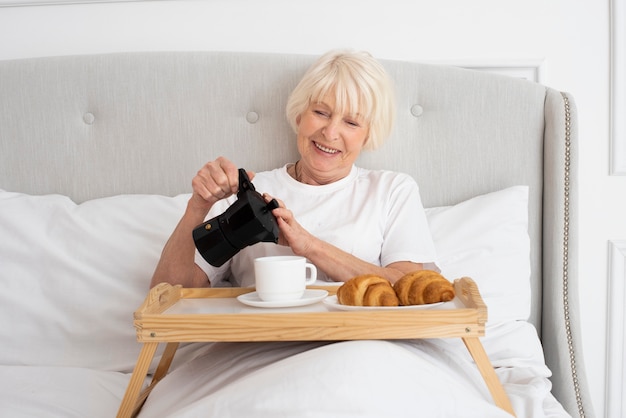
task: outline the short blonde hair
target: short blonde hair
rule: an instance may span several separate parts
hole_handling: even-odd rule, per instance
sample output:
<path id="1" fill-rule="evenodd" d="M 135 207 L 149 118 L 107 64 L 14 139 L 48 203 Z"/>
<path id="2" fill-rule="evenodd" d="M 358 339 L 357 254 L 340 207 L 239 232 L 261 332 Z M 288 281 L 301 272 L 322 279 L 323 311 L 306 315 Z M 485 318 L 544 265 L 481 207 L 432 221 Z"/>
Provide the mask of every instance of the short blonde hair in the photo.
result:
<path id="1" fill-rule="evenodd" d="M 363 149 L 373 150 L 377 148 L 390 136 L 395 120 L 395 98 L 392 82 L 382 65 L 367 52 L 359 52 L 344 50 L 333 50 L 323 55 L 309 68 L 291 94 L 287 102 L 286 111 L 287 119 L 296 133 L 298 129 L 297 119 L 311 104 L 321 101 L 328 94 L 334 94 L 338 111 L 342 113 L 358 114 L 366 120 L 369 125 L 369 134 Z"/>

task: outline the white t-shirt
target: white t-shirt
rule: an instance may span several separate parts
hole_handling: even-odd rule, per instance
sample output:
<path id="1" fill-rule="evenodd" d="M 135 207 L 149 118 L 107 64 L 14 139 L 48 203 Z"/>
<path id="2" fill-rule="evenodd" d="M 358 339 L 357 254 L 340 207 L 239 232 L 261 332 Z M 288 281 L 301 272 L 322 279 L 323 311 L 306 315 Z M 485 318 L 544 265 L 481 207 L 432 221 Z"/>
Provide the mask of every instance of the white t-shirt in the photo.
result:
<path id="1" fill-rule="evenodd" d="M 348 176 L 328 185 L 316 186 L 300 183 L 287 174 L 288 165 L 270 171 L 257 173 L 252 182 L 258 193 L 266 193 L 283 201 L 288 209 L 292 211 L 297 222 L 313 235 L 367 262 L 380 266 L 385 266 L 398 261 L 409 261 L 434 265 L 436 258 L 435 250 L 416 182 L 409 175 L 388 171 L 374 171 L 353 166 Z M 213 287 L 228 286 L 240 286 L 245 287 L 254 285 L 253 259 L 264 256 L 293 254 L 290 248 L 272 243 L 259 243 L 243 249 L 229 261 L 219 268 L 209 265 L 196 250 L 196 262 L 207 274 Z M 233 196 L 214 205 L 207 217 L 209 219 L 224 212 L 237 197 Z M 318 269 L 318 280 L 332 281 L 332 272 L 327 276 Z"/>

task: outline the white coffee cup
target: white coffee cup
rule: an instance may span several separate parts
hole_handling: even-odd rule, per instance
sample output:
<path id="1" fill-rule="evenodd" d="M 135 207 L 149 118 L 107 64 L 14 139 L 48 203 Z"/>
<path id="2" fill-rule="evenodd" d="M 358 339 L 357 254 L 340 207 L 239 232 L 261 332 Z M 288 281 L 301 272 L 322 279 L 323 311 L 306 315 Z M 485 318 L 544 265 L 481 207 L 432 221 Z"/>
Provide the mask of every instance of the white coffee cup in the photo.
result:
<path id="1" fill-rule="evenodd" d="M 295 256 L 268 256 L 254 259 L 254 264 L 256 291 L 260 299 L 264 301 L 280 301 L 300 299 L 304 293 L 306 286 L 315 283 L 317 276 L 317 269 L 313 264 L 307 263 L 305 257 Z M 309 269 L 309 275 L 305 274 Z"/>

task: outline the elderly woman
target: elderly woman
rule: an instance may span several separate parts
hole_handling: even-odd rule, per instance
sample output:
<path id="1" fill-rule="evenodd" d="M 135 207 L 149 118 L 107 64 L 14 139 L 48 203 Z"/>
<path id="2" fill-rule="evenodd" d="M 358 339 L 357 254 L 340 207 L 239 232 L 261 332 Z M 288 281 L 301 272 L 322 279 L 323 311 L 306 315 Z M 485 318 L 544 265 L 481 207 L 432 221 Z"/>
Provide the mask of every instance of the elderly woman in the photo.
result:
<path id="1" fill-rule="evenodd" d="M 330 281 L 344 281 L 361 274 L 374 273 L 394 282 L 407 272 L 421 269 L 435 260 L 435 251 L 416 183 L 407 175 L 386 171 L 371 171 L 354 166 L 361 150 L 376 148 L 390 133 L 394 116 L 394 100 L 390 81 L 380 64 L 366 53 L 330 52 L 314 63 L 288 99 L 287 115 L 296 133 L 300 160 L 271 171 L 258 173 L 253 179 L 256 190 L 265 192 L 267 201 L 276 196 L 280 206 L 272 211 L 279 225 L 279 244 L 259 243 L 245 248 L 218 269 L 206 263 L 195 249 L 191 231 L 206 218 L 221 214 L 235 198 L 239 181 L 237 165 L 222 157 L 204 165 L 193 180 L 193 192 L 182 219 L 166 245 L 151 284 L 165 281 L 186 286 L 252 286 L 254 257 L 293 254 L 305 257 L 318 267 L 318 277 Z M 219 343 L 185 346 L 192 349 L 191 359 L 167 375 L 148 397 L 140 416 L 195 417 L 199 416 L 260 417 L 359 417 L 363 418 L 432 416 L 501 417 L 511 416 L 494 405 L 477 370 L 469 374 L 455 364 L 471 361 L 460 340 L 437 339 L 412 341 L 322 341 Z"/>
<path id="2" fill-rule="evenodd" d="M 272 211 L 280 229 L 279 244 L 259 243 L 244 249 L 223 266 L 216 268 L 210 265 L 196 252 L 191 231 L 206 218 L 220 214 L 231 204 L 238 189 L 238 167 L 223 156 L 204 165 L 192 181 L 193 192 L 183 216 L 165 247 L 151 284 L 166 282 L 191 287 L 216 286 L 247 286 L 253 284 L 253 260 L 260 256 L 293 254 L 305 257 L 318 267 L 318 280 L 345 281 L 357 275 L 369 273 L 385 277 L 392 283 L 408 272 L 424 268 L 424 264 L 435 262 L 435 252 L 416 182 L 407 175 L 386 171 L 373 171 L 356 167 L 355 162 L 363 149 L 376 149 L 390 135 L 395 115 L 395 105 L 392 84 L 384 69 L 371 55 L 361 52 L 331 51 L 317 60 L 306 73 L 289 98 L 286 111 L 288 119 L 296 134 L 300 160 L 269 172 L 249 173 L 257 190 L 265 193 L 266 199 L 277 198 L 280 206 Z"/>

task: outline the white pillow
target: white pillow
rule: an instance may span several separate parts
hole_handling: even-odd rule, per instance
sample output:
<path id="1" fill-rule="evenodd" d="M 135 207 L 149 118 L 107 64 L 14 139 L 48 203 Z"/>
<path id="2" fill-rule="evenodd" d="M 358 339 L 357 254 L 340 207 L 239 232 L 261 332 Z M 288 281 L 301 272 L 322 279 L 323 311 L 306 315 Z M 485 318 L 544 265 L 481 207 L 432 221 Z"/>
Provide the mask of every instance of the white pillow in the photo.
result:
<path id="1" fill-rule="evenodd" d="M 124 195 L 94 200 L 78 205 L 66 197 L 58 195 L 36 196 L 0 191 L 0 316 L 2 323 L 0 330 L 0 365 L 38 365 L 88 367 L 102 370 L 131 371 L 140 349 L 133 324 L 133 313 L 143 301 L 149 289 L 150 279 L 165 243 L 182 215 L 189 195 L 172 197 L 141 195 Z"/>
<path id="2" fill-rule="evenodd" d="M 489 324 L 510 320 L 527 320 L 530 313 L 531 294 L 530 283 L 530 241 L 528 233 L 528 186 L 516 186 L 499 191 L 478 196 L 450 207 L 431 208 L 426 210 L 428 220 L 438 255 L 438 264 L 443 275 L 450 280 L 466 276 L 471 277 L 477 284 L 480 292 L 488 308 Z"/>

